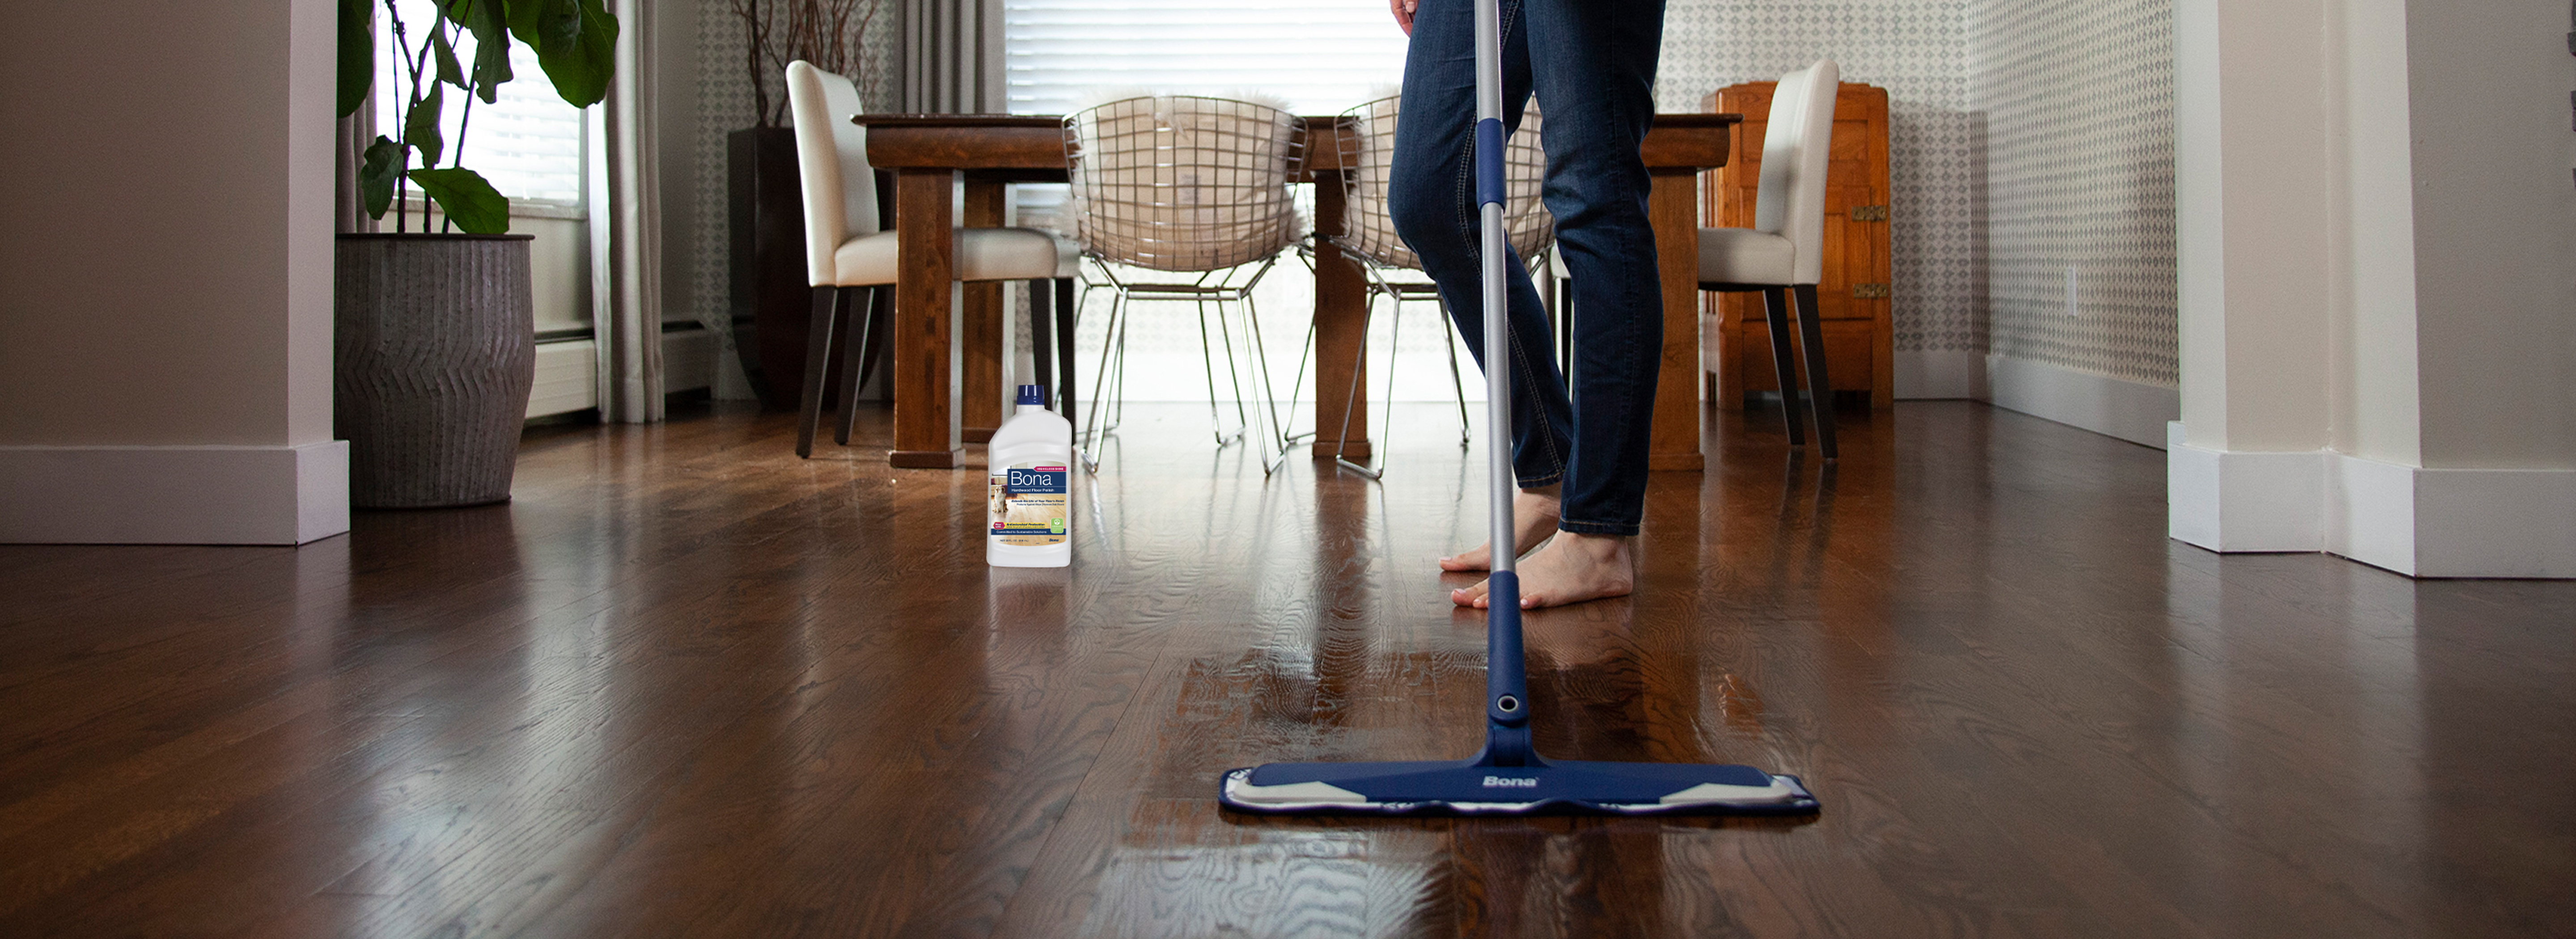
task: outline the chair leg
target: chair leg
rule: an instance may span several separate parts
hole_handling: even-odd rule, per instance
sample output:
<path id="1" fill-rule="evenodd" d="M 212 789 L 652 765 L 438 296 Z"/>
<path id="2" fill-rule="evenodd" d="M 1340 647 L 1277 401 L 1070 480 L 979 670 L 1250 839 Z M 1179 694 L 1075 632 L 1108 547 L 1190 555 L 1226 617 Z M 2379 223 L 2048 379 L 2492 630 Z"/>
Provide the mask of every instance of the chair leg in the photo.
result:
<path id="1" fill-rule="evenodd" d="M 820 407 L 830 359 L 834 320 L 838 313 L 839 289 L 828 285 L 814 288 L 814 305 L 809 333 L 807 364 L 800 397 L 800 412 L 796 453 L 801 458 L 809 458 L 819 420 Z"/>
<path id="2" fill-rule="evenodd" d="M 867 353 L 860 372 L 860 383 L 863 387 L 875 373 L 881 369 L 891 343 L 894 290 L 890 285 L 871 289 L 867 307 L 852 313 L 853 320 L 864 322 L 869 340 L 866 344 Z"/>
<path id="3" fill-rule="evenodd" d="M 1300 353 L 1298 363 L 1290 385 L 1290 398 L 1286 422 L 1281 428 L 1284 434 L 1283 444 L 1290 445 L 1315 438 L 1319 434 L 1320 424 L 1317 430 L 1300 433 L 1286 433 L 1293 424 L 1297 416 L 1297 406 L 1303 385 L 1304 370 L 1314 350 L 1315 327 L 1311 320 L 1299 345 Z"/>
<path id="4" fill-rule="evenodd" d="M 1560 373 L 1571 387 L 1573 367 L 1573 317 L 1575 313 L 1570 278 L 1557 277 L 1554 286 L 1557 296 L 1555 331 L 1557 340 L 1557 354 Z"/>
<path id="5" fill-rule="evenodd" d="M 1816 284 L 1796 286 L 1797 316 L 1809 387 L 1809 406 L 1823 458 L 1832 461 L 1837 457 L 1832 391 L 1827 372 L 1827 358 L 1822 337 Z"/>
<path id="6" fill-rule="evenodd" d="M 1053 291 L 1048 280 L 1034 279 L 1028 282 L 1030 301 L 1027 313 L 1031 340 L 1032 380 L 1040 389 L 1042 402 L 1049 406 L 1054 405 L 1053 390 L 1056 384 L 1053 373 L 1052 305 Z"/>
<path id="7" fill-rule="evenodd" d="M 1053 399 L 1061 402 L 1062 412 L 1071 422 L 1077 413 L 1075 372 L 1076 358 L 1076 310 L 1075 281 L 1070 278 L 1054 279 L 1051 286 L 1054 296 L 1052 311 L 1055 328 L 1054 333 L 1057 346 L 1057 397 Z M 1080 429 L 1077 425 L 1075 429 L 1078 438 Z"/>
<path id="8" fill-rule="evenodd" d="M 1780 287 L 1765 287 L 1762 291 L 1769 340 L 1772 348 L 1782 411 L 1789 443 L 1794 446 L 1804 445 L 1803 427 L 1794 407 L 1796 393 L 1796 375 L 1793 363 L 1787 307 L 1787 291 Z"/>
<path id="9" fill-rule="evenodd" d="M 1382 479 L 1382 471 L 1347 459 L 1348 432 L 1361 386 L 1360 378 L 1367 358 L 1366 338 L 1369 322 L 1374 310 L 1374 297 L 1365 302 L 1360 330 L 1360 340 L 1345 397 L 1345 416 L 1338 432 L 1334 462 L 1339 466 L 1353 471 L 1373 480 Z M 1379 427 L 1379 438 L 1383 444 L 1385 437 L 1385 428 Z M 1383 456 L 1378 460 L 1383 467 Z M 1397 305 L 1400 314 L 1400 300 Z"/>
<path id="10" fill-rule="evenodd" d="M 1085 424 L 1094 437 L 1104 435 L 1118 422 L 1115 412 L 1107 415 L 1108 423 L 1103 423 L 1102 404 L 1112 399 L 1116 392 L 1115 374 L 1123 369 L 1123 355 L 1114 360 L 1120 368 L 1113 370 L 1113 354 L 1122 351 L 1125 299 L 1122 295 L 1113 293 L 1101 351 L 1095 371 L 1095 386 Z"/>
<path id="11" fill-rule="evenodd" d="M 854 428 L 858 410 L 858 397 L 866 377 L 864 366 L 872 351 L 871 323 L 873 296 L 879 288 L 843 288 L 841 297 L 837 302 L 844 322 L 838 327 L 844 337 L 841 369 L 840 418 L 833 429 L 836 445 L 847 446 Z"/>
<path id="12" fill-rule="evenodd" d="M 1457 352 L 1458 340 L 1453 331 L 1446 325 L 1450 319 L 1444 301 L 1440 307 L 1443 326 L 1441 331 L 1447 355 L 1460 421 L 1460 445 L 1463 450 L 1471 445 L 1471 423 L 1467 407 L 1464 400 L 1462 371 Z"/>

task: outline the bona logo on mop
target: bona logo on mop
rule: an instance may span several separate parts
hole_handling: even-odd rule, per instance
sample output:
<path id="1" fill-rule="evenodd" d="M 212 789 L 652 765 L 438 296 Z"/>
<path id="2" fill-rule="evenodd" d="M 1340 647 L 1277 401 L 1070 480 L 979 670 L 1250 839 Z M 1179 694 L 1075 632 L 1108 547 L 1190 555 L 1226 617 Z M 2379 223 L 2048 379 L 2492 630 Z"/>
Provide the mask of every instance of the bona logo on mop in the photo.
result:
<path id="1" fill-rule="evenodd" d="M 1538 786 L 1540 781 L 1536 778 L 1489 776 L 1483 777 L 1482 786 L 1492 788 L 1496 787 L 1513 788 L 1534 788 Z"/>

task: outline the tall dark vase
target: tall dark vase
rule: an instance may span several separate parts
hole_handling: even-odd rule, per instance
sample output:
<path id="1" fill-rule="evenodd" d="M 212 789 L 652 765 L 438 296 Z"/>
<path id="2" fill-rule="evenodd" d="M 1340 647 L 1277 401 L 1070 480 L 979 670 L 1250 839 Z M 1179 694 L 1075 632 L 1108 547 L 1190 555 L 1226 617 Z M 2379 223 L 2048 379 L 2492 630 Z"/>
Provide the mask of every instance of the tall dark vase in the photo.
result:
<path id="1" fill-rule="evenodd" d="M 350 443 L 350 497 L 355 508 L 427 508 L 484 504 L 508 500 L 533 378 L 534 346 L 529 235 L 413 234 L 338 234 L 335 259 L 334 432 Z"/>
<path id="2" fill-rule="evenodd" d="M 813 296 L 808 281 L 801 188 L 793 129 L 784 127 L 758 127 L 728 133 L 729 307 L 738 354 L 754 389 L 766 409 L 783 410 L 798 406 Z"/>

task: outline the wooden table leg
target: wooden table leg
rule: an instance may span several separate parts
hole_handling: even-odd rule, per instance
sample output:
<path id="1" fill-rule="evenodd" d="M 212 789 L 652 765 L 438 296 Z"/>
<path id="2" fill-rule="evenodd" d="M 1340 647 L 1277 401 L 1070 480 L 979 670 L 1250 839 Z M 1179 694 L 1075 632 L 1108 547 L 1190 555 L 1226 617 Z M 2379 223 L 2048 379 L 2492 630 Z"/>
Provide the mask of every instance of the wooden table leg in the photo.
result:
<path id="1" fill-rule="evenodd" d="M 948 169 L 901 169 L 896 182 L 896 228 L 901 247 L 894 314 L 894 358 L 890 388 L 894 403 L 895 440 L 887 459 L 892 466 L 914 468 L 953 468 L 960 464 L 962 445 L 958 412 L 954 407 L 959 384 L 959 347 L 956 343 L 961 303 L 954 279 L 954 203 L 958 174 Z"/>
<path id="2" fill-rule="evenodd" d="M 1003 360 L 1010 326 L 1006 320 L 1005 282 L 980 282 L 961 284 L 963 327 L 959 338 L 963 361 L 960 407 L 963 441 L 974 443 L 987 442 L 1003 420 Z M 1000 227 L 1003 223 L 1005 186 L 1001 183 L 970 180 L 965 185 L 963 227 Z"/>
<path id="3" fill-rule="evenodd" d="M 1315 174 L 1316 235 L 1314 306 L 1316 373 L 1315 437 L 1311 452 L 1314 459 L 1332 460 L 1337 452 L 1362 463 L 1372 457 L 1368 426 L 1365 363 L 1360 354 L 1366 339 L 1366 281 L 1356 261 L 1345 257 L 1326 239 L 1342 233 L 1344 194 L 1342 173 L 1318 170 Z M 1349 418 L 1347 441 L 1342 437 L 1347 402 Z"/>
<path id="4" fill-rule="evenodd" d="M 1648 214 L 1655 238 L 1664 309 L 1664 342 L 1652 418 L 1649 469 L 1703 471 L 1706 462 L 1701 451 L 1699 397 L 1701 367 L 1699 359 L 1697 173 L 1690 168 L 1654 169 Z"/>

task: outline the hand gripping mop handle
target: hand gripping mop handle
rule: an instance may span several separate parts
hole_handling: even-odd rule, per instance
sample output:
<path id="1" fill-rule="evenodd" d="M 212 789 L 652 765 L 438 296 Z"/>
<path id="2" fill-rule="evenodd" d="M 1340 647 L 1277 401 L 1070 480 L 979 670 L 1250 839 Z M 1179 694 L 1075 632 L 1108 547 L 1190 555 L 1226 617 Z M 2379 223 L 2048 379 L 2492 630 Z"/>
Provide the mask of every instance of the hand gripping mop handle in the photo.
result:
<path id="1" fill-rule="evenodd" d="M 1520 601 L 1515 568 L 1514 496 L 1516 488 L 1510 445 L 1510 364 L 1506 278 L 1503 98 L 1500 65 L 1501 27 L 1498 0 L 1475 0 L 1475 25 L 1477 118 L 1473 134 L 1477 200 L 1480 219 L 1481 303 L 1488 398 L 1489 507 L 1491 564 L 1488 585 L 1488 743 L 1481 763 L 1497 766 L 1522 766 L 1534 759 L 1530 745 Z"/>

